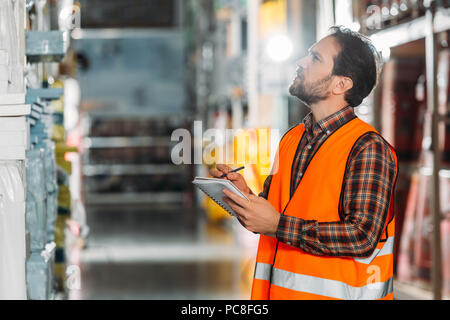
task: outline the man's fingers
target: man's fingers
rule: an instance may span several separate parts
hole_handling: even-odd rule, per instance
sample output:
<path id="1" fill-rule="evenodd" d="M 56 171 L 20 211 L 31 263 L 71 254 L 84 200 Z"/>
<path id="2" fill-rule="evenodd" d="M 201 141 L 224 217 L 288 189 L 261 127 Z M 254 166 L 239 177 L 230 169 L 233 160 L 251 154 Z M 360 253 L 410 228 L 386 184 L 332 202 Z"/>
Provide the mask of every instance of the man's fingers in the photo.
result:
<path id="1" fill-rule="evenodd" d="M 223 199 L 231 208 L 241 219 L 241 220 L 245 220 L 245 216 L 243 215 L 244 211 L 244 209 L 240 206 L 238 205 L 232 200 L 228 197 L 224 197 Z"/>
<path id="2" fill-rule="evenodd" d="M 221 177 L 223 174 L 224 173 L 214 168 L 213 168 L 209 170 L 210 175 L 211 175 L 217 178 Z"/>
<path id="3" fill-rule="evenodd" d="M 222 171 L 222 173 L 227 173 L 232 170 L 231 169 L 229 166 L 228 166 L 224 164 L 217 164 L 216 167 L 218 170 Z"/>
<path id="4" fill-rule="evenodd" d="M 217 178 L 221 178 L 224 174 L 228 174 L 231 170 L 232 169 L 228 166 L 223 164 L 217 164 L 216 167 L 209 170 L 210 175 Z M 223 177 L 223 178 L 227 178 L 225 177 Z"/>
<path id="5" fill-rule="evenodd" d="M 232 172 L 234 173 L 228 173 L 227 175 L 227 179 L 232 180 L 230 181 L 234 181 L 240 179 L 242 176 L 238 173 Z"/>
<path id="6" fill-rule="evenodd" d="M 242 226 L 247 229 L 248 228 L 247 223 L 247 218 L 245 215 L 245 209 L 244 209 L 236 204 L 235 202 L 228 197 L 224 195 L 223 199 L 232 209 L 235 212 L 236 216 L 237 219 Z"/>
<path id="7" fill-rule="evenodd" d="M 249 201 L 241 197 L 226 189 L 223 189 L 222 192 L 233 201 L 243 208 L 247 208 Z"/>

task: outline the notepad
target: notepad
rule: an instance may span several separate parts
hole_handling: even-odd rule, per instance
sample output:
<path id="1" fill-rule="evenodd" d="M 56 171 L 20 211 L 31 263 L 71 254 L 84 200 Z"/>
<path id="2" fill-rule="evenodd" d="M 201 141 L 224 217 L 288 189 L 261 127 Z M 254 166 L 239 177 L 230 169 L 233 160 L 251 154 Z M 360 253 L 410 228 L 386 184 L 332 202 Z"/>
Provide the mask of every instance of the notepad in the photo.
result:
<path id="1" fill-rule="evenodd" d="M 211 178 L 200 177 L 196 177 L 192 182 L 196 186 L 223 208 L 232 216 L 236 216 L 236 214 L 228 204 L 223 201 L 223 197 L 226 195 L 221 191 L 225 188 L 249 201 L 249 199 L 230 181 L 225 179 Z"/>

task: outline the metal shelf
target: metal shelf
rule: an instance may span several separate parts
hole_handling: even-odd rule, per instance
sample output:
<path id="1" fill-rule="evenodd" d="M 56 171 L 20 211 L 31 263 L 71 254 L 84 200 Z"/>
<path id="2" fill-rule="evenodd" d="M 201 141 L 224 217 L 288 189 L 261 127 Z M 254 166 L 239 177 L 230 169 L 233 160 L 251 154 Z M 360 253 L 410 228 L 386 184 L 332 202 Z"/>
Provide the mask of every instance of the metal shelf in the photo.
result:
<path id="1" fill-rule="evenodd" d="M 87 164 L 83 166 L 83 176 L 110 175 L 130 175 L 153 174 L 179 174 L 185 172 L 187 166 L 179 166 L 171 164 L 144 164 L 140 165 L 136 164 L 116 164 L 112 165 L 100 164 L 96 165 L 92 164 Z"/>
<path id="2" fill-rule="evenodd" d="M 21 105 L 25 104 L 25 93 L 3 93 L 5 94 L 0 94 L 0 100 L 2 105 Z"/>
<path id="3" fill-rule="evenodd" d="M 2 104 L 1 106 L 0 104 L 0 116 L 7 116 L 11 117 L 12 116 L 21 116 L 30 114 L 31 110 L 31 108 L 29 104 L 11 105 Z M 0 95 L 0 100 L 3 96 Z"/>
<path id="4" fill-rule="evenodd" d="M 403 23 L 375 32 L 369 36 L 373 42 L 382 44 L 387 47 L 393 47 L 424 38 L 426 34 L 427 26 L 426 16 L 422 16 L 411 21 Z M 439 8 L 436 12 L 434 19 L 434 31 L 437 33 L 450 29 L 450 8 Z"/>
<path id="5" fill-rule="evenodd" d="M 26 49 L 26 55 L 29 62 L 61 62 L 64 58 L 68 48 L 70 39 L 69 33 L 61 30 L 44 31 L 28 30 L 25 35 Z"/>
<path id="6" fill-rule="evenodd" d="M 169 146 L 176 143 L 176 141 L 171 141 L 169 136 L 160 137 L 154 136 L 138 136 L 134 137 L 88 137 L 83 139 L 83 147 L 87 149 L 92 148 L 115 148 L 138 147 L 166 146 Z"/>
<path id="7" fill-rule="evenodd" d="M 94 119 L 102 118 L 107 119 L 115 118 L 128 119 L 167 119 L 172 121 L 183 120 L 188 118 L 189 114 L 182 110 L 175 110 L 171 109 L 163 110 L 156 109 L 152 106 L 110 106 L 106 106 L 98 109 L 88 110 L 83 111 L 87 117 Z"/>
<path id="8" fill-rule="evenodd" d="M 125 205 L 138 204 L 179 204 L 184 202 L 185 194 L 184 192 L 147 192 L 143 193 L 90 193 L 85 195 L 85 199 L 87 204 L 100 205 L 116 205 L 121 204 Z"/>
<path id="9" fill-rule="evenodd" d="M 27 88 L 26 98 L 30 100 L 30 103 L 36 101 L 36 98 L 40 98 L 46 100 L 55 100 L 60 99 L 60 98 L 64 93 L 64 89 L 60 88 Z"/>

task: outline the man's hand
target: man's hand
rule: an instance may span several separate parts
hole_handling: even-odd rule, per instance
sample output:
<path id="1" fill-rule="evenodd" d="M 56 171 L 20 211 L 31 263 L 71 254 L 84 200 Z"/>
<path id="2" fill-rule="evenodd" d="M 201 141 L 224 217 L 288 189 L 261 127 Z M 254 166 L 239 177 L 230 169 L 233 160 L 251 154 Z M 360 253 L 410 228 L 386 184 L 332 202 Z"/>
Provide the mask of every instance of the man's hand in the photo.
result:
<path id="1" fill-rule="evenodd" d="M 270 202 L 263 198 L 251 194 L 247 195 L 249 201 L 241 197 L 226 189 L 223 189 L 223 193 L 227 196 L 223 199 L 236 213 L 240 222 L 247 230 L 269 236 L 275 236 L 280 218 L 281 214 L 277 212 Z"/>
<path id="2" fill-rule="evenodd" d="M 216 169 L 210 169 L 209 172 L 213 177 L 220 178 L 224 173 L 227 176 L 222 178 L 225 179 L 229 180 L 241 191 L 247 195 L 248 194 L 253 194 L 253 193 L 247 185 L 242 175 L 236 172 L 232 173 L 228 173 L 233 169 L 228 166 L 223 164 L 217 164 Z"/>

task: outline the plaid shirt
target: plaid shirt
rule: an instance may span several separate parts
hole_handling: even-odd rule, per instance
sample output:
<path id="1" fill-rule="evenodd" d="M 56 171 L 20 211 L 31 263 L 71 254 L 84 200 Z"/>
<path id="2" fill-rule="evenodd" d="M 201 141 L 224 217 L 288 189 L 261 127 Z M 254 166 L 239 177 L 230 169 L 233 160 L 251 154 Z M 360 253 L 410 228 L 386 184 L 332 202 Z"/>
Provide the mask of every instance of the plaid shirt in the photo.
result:
<path id="1" fill-rule="evenodd" d="M 306 252 L 317 255 L 365 257 L 370 256 L 376 246 L 384 228 L 397 169 L 393 156 L 389 147 L 380 136 L 374 133 L 367 133 L 359 138 L 350 155 L 349 168 L 344 178 L 343 211 L 341 221 L 321 223 L 313 220 L 307 221 L 297 217 L 281 215 L 276 236 L 279 241 L 299 248 Z M 291 181 L 291 197 L 299 184 L 307 166 L 316 150 L 327 136 L 347 122 L 356 117 L 352 107 L 348 106 L 314 124 L 312 112 L 304 118 L 305 132 L 298 146 L 294 160 Z M 272 176 L 269 175 L 264 184 L 264 190 L 258 195 L 267 199 Z"/>

